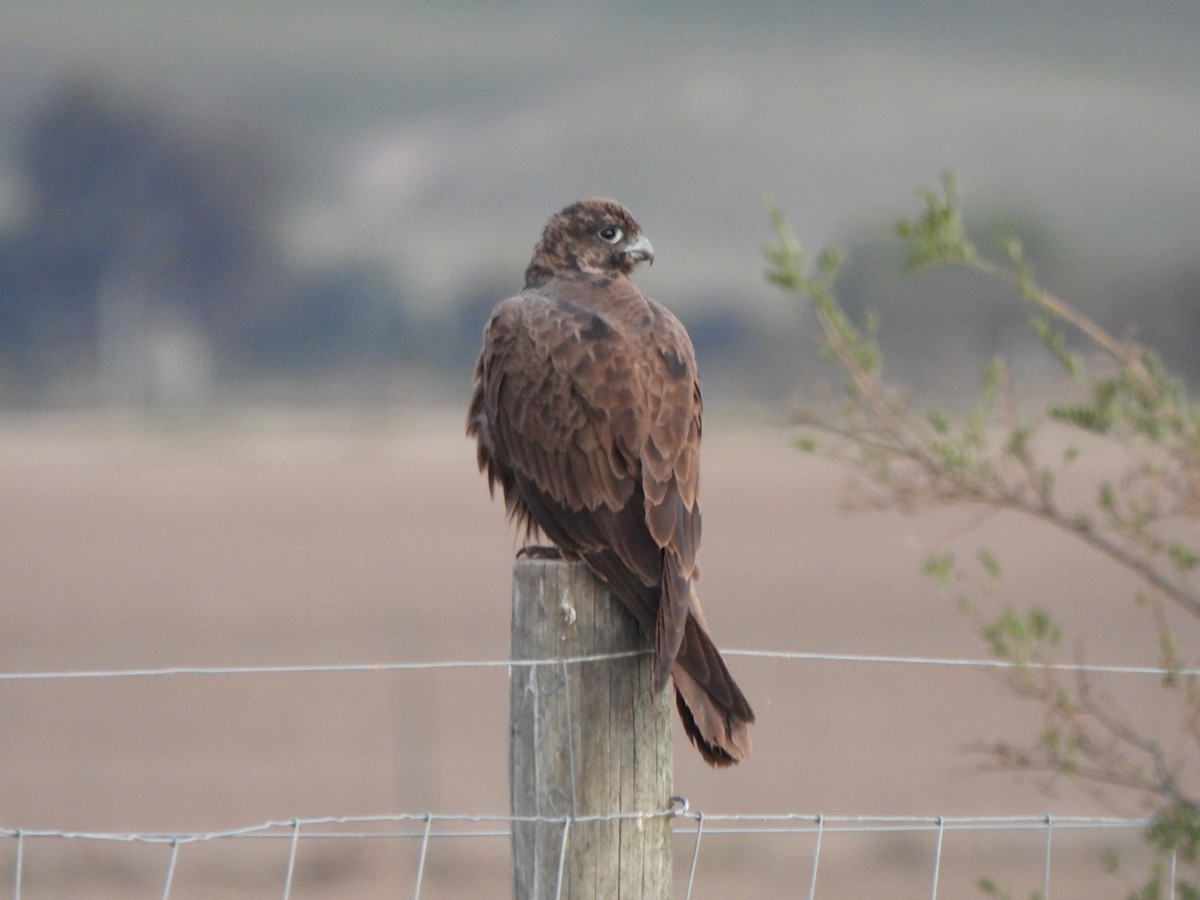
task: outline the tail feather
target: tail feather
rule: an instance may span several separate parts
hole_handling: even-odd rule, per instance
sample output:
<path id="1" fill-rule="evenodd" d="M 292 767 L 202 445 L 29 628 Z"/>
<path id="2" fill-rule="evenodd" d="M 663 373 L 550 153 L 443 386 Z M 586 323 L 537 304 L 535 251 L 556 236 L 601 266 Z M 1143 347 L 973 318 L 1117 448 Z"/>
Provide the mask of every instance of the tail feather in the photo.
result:
<path id="1" fill-rule="evenodd" d="M 707 762 L 715 766 L 733 765 L 751 754 L 750 726 L 755 720 L 753 710 L 729 672 L 718 650 L 696 620 L 690 616 L 685 641 L 672 670 L 678 711 L 686 734 Z"/>
<path id="2" fill-rule="evenodd" d="M 664 567 L 653 638 L 655 653 L 655 672 L 654 687 L 657 692 L 665 688 L 673 667 L 674 660 L 679 656 L 688 631 L 688 625 L 695 621 L 689 610 L 698 605 L 693 586 L 689 578 L 680 571 L 680 565 L 674 554 L 664 553 Z M 707 675 L 699 675 L 701 681 L 707 681 Z"/>
<path id="3" fill-rule="evenodd" d="M 658 644 L 663 586 L 647 584 L 631 572 L 611 550 L 584 552 L 583 559 L 600 578 L 608 583 L 619 600 L 637 619 L 643 631 L 655 644 L 655 689 L 665 689 L 668 674 L 674 682 L 678 710 L 686 733 L 706 761 L 715 766 L 729 766 L 749 756 L 751 748 L 749 725 L 755 721 L 753 710 L 730 673 L 718 649 L 708 635 L 693 584 L 685 581 L 674 589 L 688 598 L 688 610 L 676 652 Z"/>

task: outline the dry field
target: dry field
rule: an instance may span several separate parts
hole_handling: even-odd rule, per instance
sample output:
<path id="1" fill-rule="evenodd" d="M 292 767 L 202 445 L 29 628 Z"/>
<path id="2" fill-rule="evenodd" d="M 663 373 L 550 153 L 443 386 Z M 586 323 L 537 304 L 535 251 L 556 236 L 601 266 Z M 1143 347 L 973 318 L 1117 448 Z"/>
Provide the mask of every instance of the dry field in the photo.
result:
<path id="1" fill-rule="evenodd" d="M 291 421 L 153 429 L 67 419 L 9 421 L 0 433 L 0 670 L 14 672 L 502 659 L 507 655 L 510 563 L 515 544 L 498 503 L 490 502 L 456 412 L 301 425 Z M 286 819 L 412 812 L 506 814 L 507 675 L 503 668 L 457 670 L 0 681 L 0 828 L 111 832 L 206 831 Z M 918 570 L 929 549 L 988 543 L 1003 562 L 1011 600 L 1037 599 L 1082 626 L 1076 651 L 1092 662 L 1147 663 L 1156 659 L 1126 599 L 1129 583 L 1043 529 L 1001 518 L 976 523 L 969 514 L 900 515 L 844 509 L 844 476 L 830 464 L 790 449 L 784 431 L 724 431 L 714 423 L 705 437 L 703 595 L 717 641 L 727 648 L 940 657 L 985 655 L 969 624 Z M 676 791 L 705 813 L 959 816 L 1108 813 L 1066 784 L 1048 795 L 1030 778 L 980 773 L 964 746 L 975 740 L 1035 732 L 1037 713 L 1009 697 L 993 677 L 975 669 L 738 658 L 730 662 L 758 711 L 755 757 L 732 772 L 710 772 L 683 743 L 676 754 Z M 31 837 L 24 841 L 22 898 L 161 897 L 169 847 Z M 825 835 L 817 897 L 929 897 L 933 834 Z M 694 898 L 805 895 L 812 859 L 812 836 L 710 836 L 702 841 Z M 301 840 L 292 898 L 411 895 L 418 840 Z M 289 847 L 287 840 L 224 840 L 182 847 L 171 897 L 281 896 Z M 939 897 L 976 897 L 975 879 L 992 874 L 1021 898 L 1041 887 L 1045 833 L 989 832 L 945 837 Z M 502 837 L 434 840 L 425 867 L 422 898 L 503 897 L 508 894 L 507 843 Z M 1115 845 L 1135 864 L 1141 851 L 1135 834 L 1056 833 L 1052 870 L 1054 897 L 1123 896 L 1128 881 L 1101 873 L 1100 851 Z M 1149 678 L 1116 686 L 1135 706 L 1153 706 L 1157 685 Z M 677 836 L 677 895 L 682 897 L 693 838 Z M 11 885 L 16 840 L 0 838 L 0 885 Z"/>

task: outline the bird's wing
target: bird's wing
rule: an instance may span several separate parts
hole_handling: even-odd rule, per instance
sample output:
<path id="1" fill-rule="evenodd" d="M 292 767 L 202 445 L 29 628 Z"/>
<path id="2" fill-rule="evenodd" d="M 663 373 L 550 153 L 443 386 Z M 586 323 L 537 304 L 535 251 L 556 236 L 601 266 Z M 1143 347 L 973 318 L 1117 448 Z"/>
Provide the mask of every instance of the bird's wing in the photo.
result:
<path id="1" fill-rule="evenodd" d="M 702 424 L 702 402 L 693 346 L 682 324 L 666 309 L 653 303 L 655 323 L 640 354 L 647 361 L 645 389 L 650 412 L 646 442 L 641 455 L 645 519 L 654 542 L 665 551 L 661 596 L 655 630 L 657 660 L 656 683 L 664 685 L 684 639 L 689 609 L 700 613 L 692 582 L 697 577 L 696 560 L 701 531 L 699 499 L 699 452 Z"/>
<path id="2" fill-rule="evenodd" d="M 748 727 L 755 715 L 707 635 L 694 586 L 700 527 L 698 448 L 701 434 L 702 406 L 692 345 L 682 325 L 667 310 L 641 297 L 631 283 L 618 281 L 615 286 L 633 292 L 627 297 L 606 295 L 604 316 L 573 302 L 570 285 L 543 293 L 529 291 L 498 306 L 485 331 L 467 429 L 478 440 L 478 460 L 492 487 L 500 483 L 510 514 L 531 531 L 538 528 L 569 556 L 581 558 L 606 581 L 654 642 L 656 690 L 674 673 L 680 712 L 689 736 L 711 764 L 725 766 L 750 754 Z"/>
<path id="3" fill-rule="evenodd" d="M 631 282 L 621 279 L 606 287 L 605 316 L 571 300 L 571 284 L 560 286 L 553 296 L 531 290 L 498 306 L 486 329 L 471 417 L 480 440 L 480 462 L 492 483 L 501 483 L 510 512 L 530 526 L 530 518 L 567 553 L 621 564 L 628 573 L 606 573 L 616 588 L 631 575 L 653 591 L 620 591 L 664 657 L 663 684 L 683 636 L 699 538 L 698 465 L 701 409 L 694 357 L 686 332 L 670 312 L 643 299 Z M 654 602 L 661 583 L 664 602 Z"/>

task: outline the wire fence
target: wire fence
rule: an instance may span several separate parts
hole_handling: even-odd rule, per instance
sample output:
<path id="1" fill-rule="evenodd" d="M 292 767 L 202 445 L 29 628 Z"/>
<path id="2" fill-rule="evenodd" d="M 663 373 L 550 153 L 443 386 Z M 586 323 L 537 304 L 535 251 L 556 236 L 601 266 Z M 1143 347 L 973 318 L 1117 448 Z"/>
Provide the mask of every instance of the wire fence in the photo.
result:
<path id="1" fill-rule="evenodd" d="M 169 900 L 182 850 L 193 844 L 226 841 L 265 840 L 287 842 L 287 863 L 281 874 L 283 900 L 290 900 L 301 843 L 316 841 L 376 840 L 420 842 L 412 896 L 420 898 L 427 858 L 434 842 L 480 838 L 509 839 L 513 824 L 525 822 L 561 823 L 564 849 L 570 830 L 589 823 L 638 818 L 668 817 L 674 820 L 674 835 L 692 840 L 685 898 L 692 899 L 704 839 L 725 836 L 811 836 L 814 842 L 806 893 L 795 895 L 817 898 L 823 850 L 830 835 L 928 834 L 935 837 L 930 868 L 928 897 L 938 898 L 946 836 L 963 832 L 1039 832 L 1043 841 L 1041 897 L 1047 900 L 1052 896 L 1055 838 L 1070 832 L 1140 832 L 1148 823 L 1145 819 L 1074 816 L 836 816 L 796 814 L 709 814 L 691 811 L 683 800 L 670 809 L 612 816 L 590 816 L 553 818 L 423 813 L 289 819 L 223 830 L 195 832 L 80 832 L 49 830 L 0 829 L 0 836 L 15 841 L 13 898 L 22 898 L 25 848 L 33 842 L 56 840 L 157 845 L 164 847 L 162 899 Z M 1174 854 L 1169 859 L 1169 884 L 1174 886 L 1176 859 Z"/>
<path id="2" fill-rule="evenodd" d="M 184 666 L 149 668 L 59 671 L 0 672 L 0 681 L 24 681 L 191 676 L 362 673 L 500 668 L 506 669 L 552 664 L 557 666 L 587 663 L 650 654 L 650 650 L 623 653 L 533 660 L 476 660 L 249 666 Z M 1141 666 L 1059 662 L 1053 663 L 1022 663 L 995 659 L 828 653 L 824 652 L 722 649 L 722 656 L 787 661 L 891 665 L 1063 672 L 1068 673 L 1190 677 L 1200 675 L 1200 668 L 1168 668 L 1160 666 Z"/>
<path id="3" fill-rule="evenodd" d="M 453 815 L 427 813 L 346 817 L 298 818 L 218 831 L 183 833 L 118 833 L 12 829 L 0 831 L 0 835 L 15 840 L 15 897 L 21 896 L 24 850 L 27 842 L 52 839 L 83 841 L 159 844 L 169 849 L 162 898 L 169 898 L 181 849 L 189 844 L 227 840 L 268 839 L 287 841 L 290 846 L 284 878 L 283 897 L 289 898 L 301 841 L 352 839 L 420 840 L 420 853 L 413 896 L 420 897 L 425 862 L 432 841 L 453 838 L 508 838 L 514 822 L 562 822 L 565 836 L 570 827 L 618 817 L 602 816 L 554 819 L 531 817 Z M 1143 829 L 1148 822 L 1137 819 L 1062 816 L 952 817 L 880 817 L 858 816 L 719 814 L 692 813 L 684 808 L 626 815 L 622 818 L 666 816 L 679 820 L 676 831 L 695 835 L 686 896 L 691 898 L 703 836 L 780 834 L 816 836 L 807 897 L 815 898 L 824 836 L 839 834 L 932 833 L 936 838 L 931 877 L 931 898 L 937 898 L 944 837 L 953 832 L 1041 831 L 1045 838 L 1043 897 L 1050 897 L 1054 834 L 1071 831 Z M 1172 882 L 1175 859 L 1171 858 Z"/>
<path id="4" fill-rule="evenodd" d="M 411 896 L 421 898 L 431 848 L 448 842 L 487 839 L 507 841 L 516 823 L 537 822 L 561 825 L 564 851 L 572 829 L 620 818 L 670 818 L 676 846 L 684 851 L 685 899 L 694 897 L 700 864 L 710 843 L 716 838 L 802 837 L 811 843 L 805 889 L 794 896 L 822 897 L 820 874 L 832 840 L 845 836 L 918 835 L 932 839 L 928 867 L 928 897 L 937 900 L 941 886 L 948 835 L 1020 833 L 1039 837 L 1041 861 L 1040 898 L 1050 900 L 1054 884 L 1056 849 L 1065 834 L 1142 834 L 1150 822 L 1142 818 L 1037 814 L 1021 816 L 917 816 L 825 815 L 818 813 L 711 813 L 692 810 L 686 799 L 675 797 L 671 808 L 608 816 L 516 817 L 505 814 L 457 814 L 431 811 L 276 820 L 219 830 L 175 831 L 91 831 L 20 827 L 0 822 L 0 840 L 11 841 L 12 897 L 20 900 L 26 888 L 27 857 L 34 845 L 54 843 L 161 846 L 161 898 L 169 900 L 173 895 L 180 860 L 194 845 L 247 841 L 275 841 L 287 845 L 286 864 L 280 873 L 282 898 L 291 900 L 301 848 L 313 842 L 366 841 L 404 842 L 418 847 Z M 546 660 L 474 660 L 301 665 L 178 667 L 67 671 L 0 672 L 0 682 L 37 682 L 99 679 L 164 678 L 481 669 L 576 665 L 637 655 L 625 653 Z M 1037 670 L 1130 676 L 1200 675 L 1200 670 L 1176 670 L 1159 667 L 1068 663 L 1020 664 L 991 659 L 845 654 L 792 651 L 726 650 L 725 656 L 829 664 Z M 1174 898 L 1176 856 L 1169 856 L 1166 881 Z"/>

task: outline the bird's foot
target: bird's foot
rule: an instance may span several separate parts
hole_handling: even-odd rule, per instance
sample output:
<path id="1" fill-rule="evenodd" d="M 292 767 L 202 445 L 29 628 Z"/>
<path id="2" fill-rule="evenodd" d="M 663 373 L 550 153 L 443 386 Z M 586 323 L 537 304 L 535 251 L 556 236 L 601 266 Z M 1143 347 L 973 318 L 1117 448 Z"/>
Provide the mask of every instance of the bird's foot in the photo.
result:
<path id="1" fill-rule="evenodd" d="M 559 548 L 553 546 L 533 545 L 528 545 L 521 548 L 517 554 L 517 558 L 541 559 L 546 560 L 562 560 L 562 555 Z"/>

